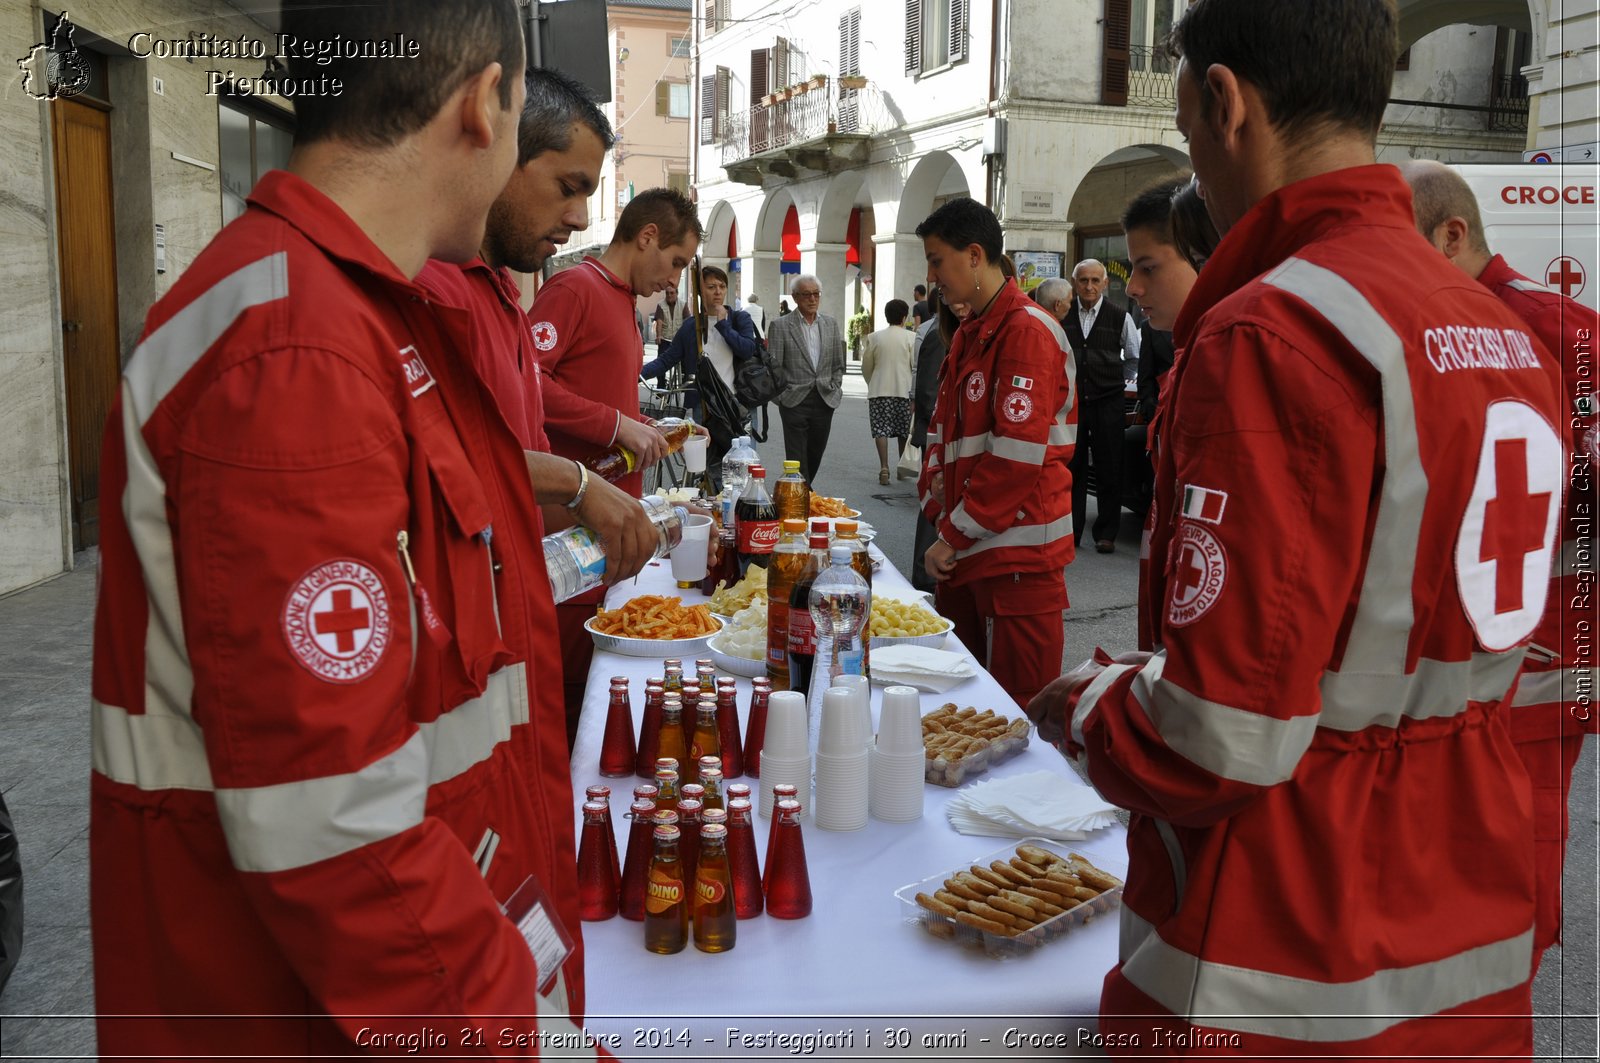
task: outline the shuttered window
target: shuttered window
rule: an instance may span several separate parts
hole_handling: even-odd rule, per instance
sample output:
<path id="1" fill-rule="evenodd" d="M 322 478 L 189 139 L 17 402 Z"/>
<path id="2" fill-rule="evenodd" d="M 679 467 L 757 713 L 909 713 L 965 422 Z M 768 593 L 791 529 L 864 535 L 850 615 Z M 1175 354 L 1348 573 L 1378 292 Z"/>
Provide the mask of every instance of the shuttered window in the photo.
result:
<path id="1" fill-rule="evenodd" d="M 838 71 L 840 75 L 860 75 L 860 29 L 861 13 L 859 8 L 853 8 L 840 19 L 840 53 Z"/>
<path id="2" fill-rule="evenodd" d="M 919 75 L 922 70 L 922 0 L 906 0 L 905 43 L 905 70 L 908 75 Z"/>
<path id="3" fill-rule="evenodd" d="M 969 0 L 947 0 L 949 6 L 948 13 L 948 61 L 952 63 L 964 60 L 967 54 L 968 18 Z"/>
<path id="4" fill-rule="evenodd" d="M 1126 106 L 1128 98 L 1131 14 L 1131 0 L 1105 0 L 1104 33 L 1102 63 L 1102 103 L 1115 106 Z"/>
<path id="5" fill-rule="evenodd" d="M 700 143 L 707 144 L 715 142 L 716 136 L 716 87 L 717 79 L 715 75 L 702 76 L 700 83 Z"/>
<path id="6" fill-rule="evenodd" d="M 905 69 L 908 74 L 914 76 L 965 60 L 969 53 L 969 22 L 970 0 L 906 0 L 906 54 Z"/>

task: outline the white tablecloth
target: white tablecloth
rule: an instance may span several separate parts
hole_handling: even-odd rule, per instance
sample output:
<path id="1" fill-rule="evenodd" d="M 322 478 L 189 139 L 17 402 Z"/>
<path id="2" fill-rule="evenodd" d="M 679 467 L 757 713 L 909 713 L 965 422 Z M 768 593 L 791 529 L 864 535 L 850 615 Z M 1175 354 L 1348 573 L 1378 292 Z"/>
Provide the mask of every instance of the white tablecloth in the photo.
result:
<path id="1" fill-rule="evenodd" d="M 814 900 L 813 915 L 793 922 L 764 916 L 739 922 L 736 948 L 713 956 L 689 947 L 669 957 L 644 950 L 642 924 L 624 919 L 585 923 L 588 1030 L 623 1037 L 618 1053 L 625 1058 L 794 1058 L 796 1042 L 739 1040 L 769 1033 L 827 1035 L 808 1055 L 818 1059 L 860 1055 L 927 1056 L 1096 1054 L 1090 1042 L 1103 976 L 1116 962 L 1116 913 L 1099 918 L 1028 956 L 1000 961 L 935 938 L 903 922 L 895 889 L 940 871 L 962 867 L 1008 843 L 1003 839 L 962 835 L 950 827 L 943 810 L 957 790 L 928 785 L 923 820 L 892 825 L 874 819 L 860 832 L 834 834 L 804 820 L 804 838 Z M 628 840 L 625 813 L 637 778 L 603 779 L 597 769 L 612 676 L 628 676 L 637 732 L 647 678 L 661 674 L 661 660 L 595 652 L 573 756 L 573 791 L 601 782 L 609 784 L 620 853 Z M 1018 710 L 982 669 L 978 677 L 944 695 L 923 695 L 925 713 L 950 700 L 1015 716 Z M 1060 754 L 1035 738 L 1023 754 L 976 777 L 985 779 L 1049 769 L 1082 786 Z M 704 599 L 695 591 L 678 592 L 665 559 L 607 596 L 611 606 L 641 593 L 679 593 L 690 605 Z M 1126 869 L 1125 830 L 1115 825 L 1072 847 L 1116 874 Z M 874 578 L 874 591 L 908 599 L 917 593 L 886 560 Z M 741 732 L 752 686 L 742 677 L 738 680 Z M 755 833 L 763 858 L 768 822 L 758 816 Z M 874 725 L 882 687 L 873 686 Z M 952 635 L 945 649 L 962 649 Z"/>

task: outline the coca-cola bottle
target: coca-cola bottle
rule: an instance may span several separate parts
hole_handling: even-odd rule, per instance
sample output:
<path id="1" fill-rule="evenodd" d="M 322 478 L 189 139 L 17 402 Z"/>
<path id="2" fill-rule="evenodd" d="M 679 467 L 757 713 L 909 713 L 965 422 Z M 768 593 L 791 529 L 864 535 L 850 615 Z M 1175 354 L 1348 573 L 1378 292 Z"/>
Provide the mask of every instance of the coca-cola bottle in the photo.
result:
<path id="1" fill-rule="evenodd" d="M 788 655 L 788 689 L 805 693 L 809 692 L 817 648 L 816 628 L 809 607 L 811 590 L 817 577 L 829 565 L 829 537 L 826 523 L 813 522 L 809 542 L 809 553 L 803 570 L 794 585 L 790 598 Z"/>
<path id="2" fill-rule="evenodd" d="M 761 465 L 753 465 L 750 471 L 750 482 L 735 508 L 738 558 L 741 578 L 751 565 L 766 568 L 778 541 L 780 526 L 776 507 L 765 486 L 766 472 Z"/>

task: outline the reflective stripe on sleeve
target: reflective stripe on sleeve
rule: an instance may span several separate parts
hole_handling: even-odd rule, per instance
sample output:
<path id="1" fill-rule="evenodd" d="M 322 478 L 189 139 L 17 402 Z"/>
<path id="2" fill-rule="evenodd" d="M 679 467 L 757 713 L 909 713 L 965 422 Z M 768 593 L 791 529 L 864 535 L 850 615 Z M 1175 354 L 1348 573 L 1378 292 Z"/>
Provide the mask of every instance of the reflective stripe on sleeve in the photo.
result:
<path id="1" fill-rule="evenodd" d="M 1130 691 L 1168 747 L 1217 777 L 1258 786 L 1273 786 L 1290 778 L 1313 737 L 1319 718 L 1314 714 L 1282 719 L 1208 700 L 1190 692 L 1162 677 L 1167 658 L 1164 652 L 1151 657 L 1134 679 Z"/>
<path id="2" fill-rule="evenodd" d="M 215 799 L 234 866 L 242 872 L 279 872 L 308 866 L 397 835 L 423 822 L 429 769 L 427 744 L 419 731 L 396 750 L 354 772 L 262 787 L 216 790 Z"/>
<path id="3" fill-rule="evenodd" d="M 1559 668 L 1536 672 L 1524 672 L 1519 680 L 1515 694 L 1510 704 L 1514 708 L 1565 703 L 1576 700 L 1580 695 L 1594 696 L 1595 673 L 1593 668 Z"/>
<path id="4" fill-rule="evenodd" d="M 131 714 L 118 707 L 93 704 L 94 770 L 117 782 L 151 792 L 169 789 L 210 790 L 214 789 L 200 729 L 189 717 L 153 712 Z M 426 784 L 433 785 L 456 777 L 489 758 L 499 743 L 508 739 L 513 726 L 529 722 L 525 664 L 519 662 L 491 674 L 484 692 L 431 722 L 417 726 L 417 735 L 426 755 Z M 304 823 L 315 823 L 321 811 L 313 806 L 305 814 Z"/>
<path id="5" fill-rule="evenodd" d="M 1528 292 L 1552 293 L 1551 289 L 1534 281 L 1518 277 L 1505 282 L 1507 286 L 1519 291 Z"/>
<path id="6" fill-rule="evenodd" d="M 1404 676 L 1409 637 L 1414 624 L 1412 597 L 1421 521 L 1430 487 L 1420 457 L 1414 401 L 1402 341 L 1388 323 L 1346 279 L 1327 269 L 1292 257 L 1263 277 L 1263 282 L 1298 297 L 1324 317 L 1381 376 L 1385 467 L 1369 552 L 1344 661 L 1347 670 L 1372 675 Z"/>
<path id="7" fill-rule="evenodd" d="M 1051 423 L 1046 445 L 988 433 L 979 433 L 961 438 L 953 443 L 952 449 L 956 460 L 971 458 L 988 453 L 1033 465 L 1042 465 L 1048 454 L 1047 448 L 1076 445 L 1077 428 L 1075 424 Z"/>
<path id="8" fill-rule="evenodd" d="M 1084 729 L 1100 698 L 1109 687 L 1124 675 L 1133 670 L 1136 666 L 1128 664 L 1115 664 L 1108 666 L 1088 684 L 1076 704 L 1071 722 L 1071 736 L 1074 743 L 1081 748 L 1086 747 Z"/>
<path id="9" fill-rule="evenodd" d="M 994 536 L 994 532 L 984 527 L 968 514 L 964 500 L 959 503 L 951 514 L 950 519 L 955 528 L 969 538 L 979 540 Z"/>
<path id="10" fill-rule="evenodd" d="M 1528 980 L 1532 954 L 1532 929 L 1512 937 L 1467 950 L 1439 960 L 1380 970 L 1365 978 L 1344 982 L 1324 982 L 1203 960 L 1166 942 L 1149 923 L 1124 906 L 1121 917 L 1122 974 L 1128 981 L 1172 1013 L 1196 1025 L 1312 1043 L 1350 1041 L 1376 1036 L 1403 1022 L 1436 1014 L 1515 987 Z"/>
<path id="11" fill-rule="evenodd" d="M 1321 679 L 1322 725 L 1340 731 L 1352 732 L 1376 725 L 1396 728 L 1401 718 L 1425 719 L 1458 715 L 1466 710 L 1469 702 L 1498 702 L 1504 698 L 1521 665 L 1526 650 L 1520 647 L 1500 653 L 1479 652 L 1468 661 L 1452 662 L 1419 659 L 1413 673 L 1398 675 L 1327 671 Z"/>
<path id="12" fill-rule="evenodd" d="M 992 550 L 1011 547 L 1041 547 L 1049 545 L 1071 534 L 1072 524 L 1070 513 L 1063 517 L 1044 525 L 1016 525 L 1004 531 L 977 542 L 973 546 L 958 552 L 957 557 L 966 557 Z"/>

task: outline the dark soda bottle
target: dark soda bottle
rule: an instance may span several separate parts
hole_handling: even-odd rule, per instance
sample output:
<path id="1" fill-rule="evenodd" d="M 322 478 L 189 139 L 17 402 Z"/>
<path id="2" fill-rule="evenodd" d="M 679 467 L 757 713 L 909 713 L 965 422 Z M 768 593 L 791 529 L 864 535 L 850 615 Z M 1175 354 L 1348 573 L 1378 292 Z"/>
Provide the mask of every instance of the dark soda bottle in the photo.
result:
<path id="1" fill-rule="evenodd" d="M 587 802 L 601 802 L 604 807 L 604 834 L 608 841 L 611 862 L 614 876 L 620 882 L 620 865 L 610 807 L 611 788 L 603 785 L 592 785 L 586 788 L 585 798 Z"/>
<path id="2" fill-rule="evenodd" d="M 807 543 L 805 535 L 805 524 L 802 520 L 784 519 L 781 523 L 781 535 L 768 566 L 767 594 L 768 608 L 766 649 L 765 659 L 766 676 L 777 689 L 790 689 L 789 647 L 791 618 L 790 613 L 791 595 L 796 582 L 807 567 Z"/>
<path id="3" fill-rule="evenodd" d="M 727 845 L 734 893 L 736 917 L 740 919 L 752 918 L 762 913 L 764 905 L 761 871 L 754 841 L 751 803 L 748 796 L 730 798 L 728 810 L 728 838 Z"/>
<path id="4" fill-rule="evenodd" d="M 696 867 L 693 921 L 693 937 L 696 948 L 705 952 L 716 953 L 733 949 L 736 940 L 737 926 L 727 848 L 728 827 L 717 822 L 702 825 L 699 855 Z"/>
<path id="5" fill-rule="evenodd" d="M 718 532 L 719 545 L 717 549 L 715 566 L 708 564 L 708 573 L 702 584 L 702 592 L 708 597 L 716 593 L 718 586 L 731 587 L 740 579 L 740 569 L 737 544 L 737 535 L 735 527 L 725 527 Z"/>
<path id="6" fill-rule="evenodd" d="M 817 645 L 815 626 L 809 607 L 811 589 L 817 577 L 828 565 L 829 538 L 826 523 L 814 523 L 811 530 L 805 566 L 795 583 L 790 596 L 788 689 L 805 693 L 809 692 L 812 673 L 814 668 Z"/>
<path id="7" fill-rule="evenodd" d="M 753 465 L 750 471 L 750 482 L 735 508 L 739 569 L 741 578 L 751 565 L 766 567 L 778 542 L 780 526 L 776 506 L 767 492 L 765 484 L 766 472 L 760 465 Z"/>
<path id="8" fill-rule="evenodd" d="M 604 802 L 590 801 L 583 805 L 584 822 L 578 857 L 579 885 L 579 916 L 586 921 L 603 921 L 617 915 L 620 884 L 613 861 L 614 838 L 608 839 Z"/>
<path id="9" fill-rule="evenodd" d="M 722 677 L 717 682 L 717 721 L 723 773 L 726 778 L 736 778 L 744 773 L 742 746 L 735 680 L 731 677 Z"/>
<path id="10" fill-rule="evenodd" d="M 659 736 L 663 711 L 664 685 L 663 679 L 655 678 L 647 681 L 644 707 L 637 746 L 636 773 L 640 778 L 653 778 L 656 760 L 659 755 Z"/>
<path id="11" fill-rule="evenodd" d="M 654 953 L 670 954 L 682 951 L 687 945 L 689 908 L 686 885 L 686 880 L 679 852 L 680 829 L 676 824 L 658 822 L 654 829 L 654 853 L 646 884 L 644 927 L 645 947 Z"/>
<path id="12" fill-rule="evenodd" d="M 616 677 L 611 680 L 609 704 L 599 765 L 600 774 L 607 777 L 622 777 L 634 774 L 637 767 L 637 753 L 629 693 L 629 683 L 626 677 Z"/>
<path id="13" fill-rule="evenodd" d="M 630 830 L 622 877 L 619 911 L 624 918 L 635 921 L 644 920 L 646 883 L 653 854 L 653 837 L 655 802 L 650 799 L 636 799 L 629 810 Z"/>
<path id="14" fill-rule="evenodd" d="M 764 890 L 769 888 L 772 869 L 772 856 L 777 840 L 777 833 L 779 818 L 777 813 L 779 804 L 784 801 L 793 801 L 798 805 L 798 790 L 794 784 L 776 784 L 773 788 L 772 814 L 769 823 L 769 834 L 767 842 L 767 859 L 762 879 Z"/>
<path id="15" fill-rule="evenodd" d="M 744 774 L 753 777 L 760 777 L 760 756 L 763 745 L 771 690 L 769 681 L 763 678 L 753 680 L 753 690 L 743 745 Z"/>
<path id="16" fill-rule="evenodd" d="M 775 918 L 794 919 L 807 917 L 812 911 L 812 897 L 800 820 L 801 806 L 797 800 L 785 799 L 776 803 L 774 820 L 774 843 L 768 852 L 768 884 L 766 894 L 766 912 Z"/>

